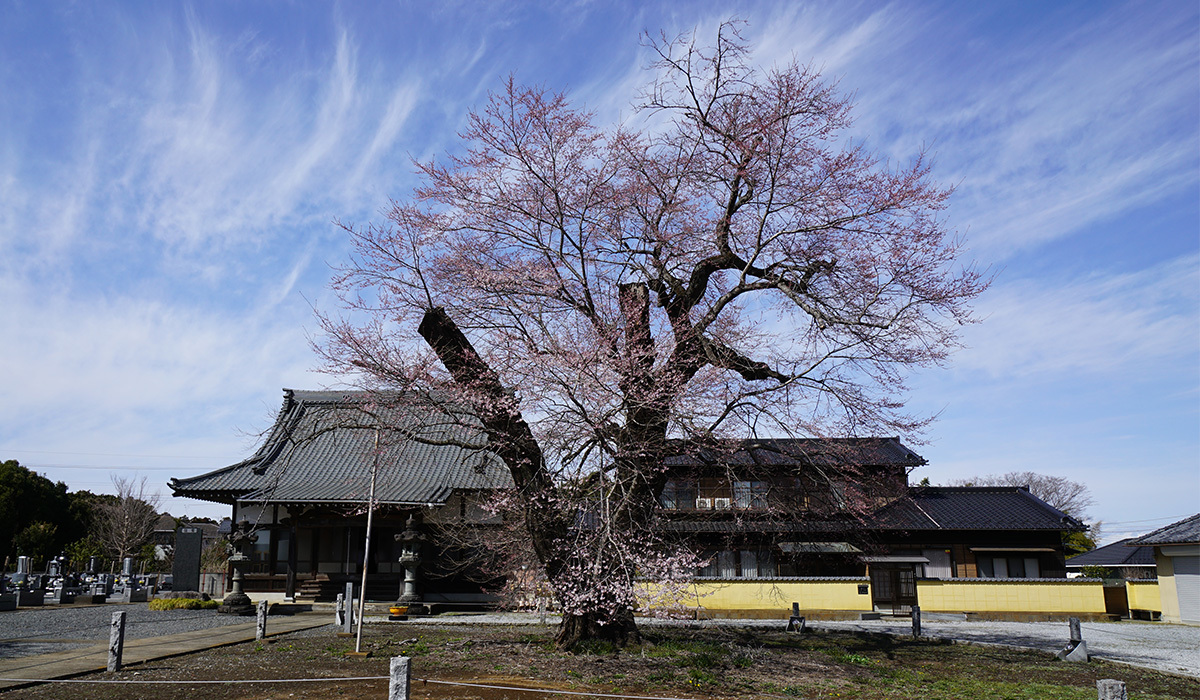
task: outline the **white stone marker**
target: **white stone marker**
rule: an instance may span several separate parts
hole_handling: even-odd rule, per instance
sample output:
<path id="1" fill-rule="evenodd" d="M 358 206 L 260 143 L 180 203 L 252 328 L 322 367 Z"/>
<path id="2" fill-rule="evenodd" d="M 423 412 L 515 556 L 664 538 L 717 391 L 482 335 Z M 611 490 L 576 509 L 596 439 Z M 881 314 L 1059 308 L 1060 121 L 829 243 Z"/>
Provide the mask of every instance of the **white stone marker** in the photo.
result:
<path id="1" fill-rule="evenodd" d="M 108 654 L 107 671 L 114 672 L 121 670 L 126 616 L 124 611 L 112 613 Z"/>
<path id="2" fill-rule="evenodd" d="M 1128 697 L 1125 683 L 1118 680 L 1106 679 L 1096 681 L 1098 693 L 1098 700 L 1127 700 Z"/>
<path id="3" fill-rule="evenodd" d="M 388 700 L 409 700 L 411 675 L 410 658 L 401 656 L 392 658 L 390 662 L 390 675 Z"/>
<path id="4" fill-rule="evenodd" d="M 256 640 L 260 641 L 264 639 L 266 635 L 266 629 L 268 609 L 268 602 L 265 600 L 260 600 L 257 605 L 256 613 L 257 617 L 256 622 Z"/>

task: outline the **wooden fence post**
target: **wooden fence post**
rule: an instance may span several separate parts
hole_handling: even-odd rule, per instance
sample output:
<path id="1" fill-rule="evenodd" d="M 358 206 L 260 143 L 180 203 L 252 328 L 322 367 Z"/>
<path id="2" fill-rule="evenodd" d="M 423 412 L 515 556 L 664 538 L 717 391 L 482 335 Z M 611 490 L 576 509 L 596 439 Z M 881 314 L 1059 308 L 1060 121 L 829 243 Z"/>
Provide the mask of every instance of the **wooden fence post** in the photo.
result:
<path id="1" fill-rule="evenodd" d="M 920 607 L 916 605 L 911 606 L 912 624 L 912 634 L 914 638 L 921 636 L 921 614 Z"/>
<path id="2" fill-rule="evenodd" d="M 390 662 L 390 675 L 388 700 L 409 700 L 411 675 L 410 658 L 401 656 L 392 658 Z"/>
<path id="3" fill-rule="evenodd" d="M 116 672 L 121 670 L 126 617 L 126 613 L 122 611 L 112 613 L 108 654 L 107 671 Z"/>

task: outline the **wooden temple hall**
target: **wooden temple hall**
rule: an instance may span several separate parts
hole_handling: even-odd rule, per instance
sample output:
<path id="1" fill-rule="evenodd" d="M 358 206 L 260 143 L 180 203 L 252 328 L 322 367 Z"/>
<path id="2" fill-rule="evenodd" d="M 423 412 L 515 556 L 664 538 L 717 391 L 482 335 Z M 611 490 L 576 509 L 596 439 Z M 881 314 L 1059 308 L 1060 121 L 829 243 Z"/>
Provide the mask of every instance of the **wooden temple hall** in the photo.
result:
<path id="1" fill-rule="evenodd" d="M 472 427 L 474 418 L 435 396 L 396 392 L 383 393 L 284 390 L 284 403 L 264 442 L 250 459 L 197 476 L 169 481 L 174 495 L 231 505 L 234 523 L 246 519 L 256 535 L 245 570 L 244 590 L 312 600 L 332 600 L 348 581 L 361 585 L 369 501 L 373 474 L 375 499 L 366 590 L 367 600 L 397 601 L 407 573 L 423 603 L 472 605 L 491 601 L 483 576 L 464 547 L 465 538 L 447 538 L 445 532 L 497 527 L 501 522 L 483 507 L 496 489 L 511 488 L 511 477 L 502 463 L 486 449 L 486 438 Z M 402 556 L 405 545 L 419 544 L 416 555 Z M 414 531 L 402 541 L 408 523 Z"/>

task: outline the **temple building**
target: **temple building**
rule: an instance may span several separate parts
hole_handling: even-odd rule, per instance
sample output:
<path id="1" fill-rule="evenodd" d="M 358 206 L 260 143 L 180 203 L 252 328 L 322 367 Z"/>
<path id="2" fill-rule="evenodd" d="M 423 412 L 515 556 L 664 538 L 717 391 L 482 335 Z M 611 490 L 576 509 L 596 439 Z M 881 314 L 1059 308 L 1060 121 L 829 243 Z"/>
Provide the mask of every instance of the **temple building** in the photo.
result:
<path id="1" fill-rule="evenodd" d="M 246 570 L 244 590 L 311 600 L 330 600 L 350 581 L 361 583 L 369 499 L 374 480 L 375 505 L 367 570 L 367 600 L 397 601 L 405 575 L 401 536 L 410 517 L 422 536 L 421 560 L 408 564 L 424 603 L 469 605 L 490 602 L 486 574 L 473 565 L 460 540 L 450 541 L 438 534 L 453 528 L 490 528 L 502 523 L 486 506 L 496 490 L 512 487 L 511 477 L 502 462 L 491 453 L 473 417 L 443 397 L 407 392 L 284 391 L 283 406 L 260 448 L 247 460 L 197 476 L 170 480 L 173 495 L 231 505 L 233 522 L 248 521 L 257 535 Z"/>

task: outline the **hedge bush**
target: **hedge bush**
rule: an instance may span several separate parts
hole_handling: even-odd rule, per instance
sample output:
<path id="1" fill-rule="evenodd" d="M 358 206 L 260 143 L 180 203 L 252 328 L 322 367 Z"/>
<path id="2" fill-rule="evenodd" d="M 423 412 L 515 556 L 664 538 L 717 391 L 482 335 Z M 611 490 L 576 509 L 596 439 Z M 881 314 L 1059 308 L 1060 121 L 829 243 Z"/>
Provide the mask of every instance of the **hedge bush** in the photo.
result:
<path id="1" fill-rule="evenodd" d="M 188 598 L 157 598 L 149 602 L 148 607 L 152 610 L 165 610 L 186 609 L 190 610 L 201 609 L 215 609 L 219 606 L 219 602 L 215 600 L 203 600 Z"/>

